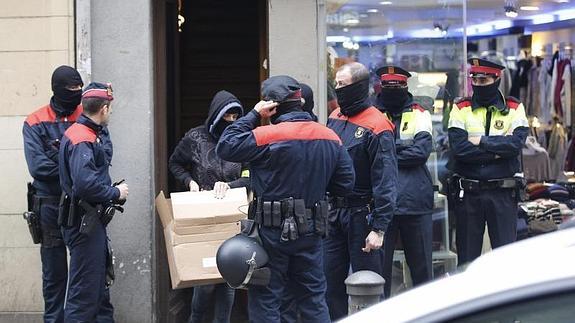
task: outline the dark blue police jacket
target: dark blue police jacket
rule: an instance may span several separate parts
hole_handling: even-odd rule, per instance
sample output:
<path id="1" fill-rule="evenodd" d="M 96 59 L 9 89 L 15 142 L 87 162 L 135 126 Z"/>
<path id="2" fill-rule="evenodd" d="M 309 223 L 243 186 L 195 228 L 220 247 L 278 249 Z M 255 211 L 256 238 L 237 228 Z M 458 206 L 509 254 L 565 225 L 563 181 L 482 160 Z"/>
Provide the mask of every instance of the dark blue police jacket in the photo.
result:
<path id="1" fill-rule="evenodd" d="M 433 210 L 434 198 L 432 177 L 426 164 L 432 150 L 432 123 L 430 113 L 416 103 L 409 103 L 398 113 L 392 114 L 385 111 L 385 108 L 379 108 L 393 121 L 395 128 L 394 130 L 399 174 L 399 185 L 397 198 L 395 215 L 418 215 L 431 214 Z"/>
<path id="2" fill-rule="evenodd" d="M 28 116 L 25 121 L 23 127 L 24 149 L 26 159 L 29 171 L 34 180 L 33 185 L 41 196 L 59 196 L 61 192 L 59 181 L 58 158 L 58 152 L 61 140 L 64 133 L 76 120 L 82 112 L 82 107 L 78 106 L 75 111 L 71 115 L 64 117 L 58 117 L 49 104 L 40 108 Z"/>
<path id="3" fill-rule="evenodd" d="M 395 209 L 398 180 L 397 159 L 395 151 L 393 124 L 376 108 L 372 106 L 351 117 L 342 116 L 339 109 L 334 110 L 329 118 L 327 126 L 338 134 L 352 159 L 355 168 L 356 180 L 350 199 L 360 199 L 373 198 L 374 205 L 372 226 L 374 230 L 386 230 L 392 219 Z"/>
<path id="4" fill-rule="evenodd" d="M 117 200 L 120 195 L 119 189 L 111 186 L 109 171 L 113 152 L 111 142 L 105 128 L 95 123 L 85 115 L 81 115 L 76 123 L 71 126 L 65 133 L 59 150 L 60 168 L 60 182 L 64 191 L 69 195 L 78 200 L 82 199 L 93 204 L 108 204 L 112 200 Z"/>
<path id="5" fill-rule="evenodd" d="M 250 162 L 250 174 L 251 184 L 256 196 L 265 201 L 276 201 L 291 197 L 305 200 L 306 207 L 310 208 L 319 200 L 325 199 L 326 191 L 343 196 L 347 195 L 354 186 L 354 173 L 351 160 L 337 135 L 328 128 L 313 121 L 307 112 L 290 112 L 279 117 L 276 125 L 260 126 L 260 116 L 254 109 L 246 115 L 227 127 L 220 139 L 216 150 L 220 158 L 233 162 Z"/>

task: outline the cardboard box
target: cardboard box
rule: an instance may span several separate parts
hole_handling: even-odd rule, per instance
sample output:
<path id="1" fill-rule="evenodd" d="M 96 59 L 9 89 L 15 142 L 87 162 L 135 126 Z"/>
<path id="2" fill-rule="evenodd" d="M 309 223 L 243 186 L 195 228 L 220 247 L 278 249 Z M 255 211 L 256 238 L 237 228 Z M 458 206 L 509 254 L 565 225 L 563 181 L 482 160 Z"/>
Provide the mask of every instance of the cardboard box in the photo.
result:
<path id="1" fill-rule="evenodd" d="M 172 193 L 171 198 L 173 213 L 174 228 L 179 228 L 203 225 L 210 225 L 235 222 L 246 217 L 240 210 L 240 207 L 248 205 L 247 194 L 245 188 L 239 188 L 237 189 L 231 189 L 227 191 L 225 198 L 221 199 L 215 199 L 213 191 L 190 192 Z"/>
<path id="2" fill-rule="evenodd" d="M 164 229 L 164 235 L 166 243 L 168 262 L 173 289 L 185 288 L 200 285 L 224 282 L 216 267 L 216 252 L 220 245 L 227 239 L 239 233 L 240 229 L 239 220 L 247 217 L 237 209 L 242 205 L 247 204 L 246 190 L 242 188 L 227 191 L 226 198 L 219 200 L 215 199 L 212 192 L 194 192 L 172 193 L 172 199 L 167 199 L 162 191 L 156 198 L 156 208 Z M 174 195 L 177 202 L 174 206 Z"/>

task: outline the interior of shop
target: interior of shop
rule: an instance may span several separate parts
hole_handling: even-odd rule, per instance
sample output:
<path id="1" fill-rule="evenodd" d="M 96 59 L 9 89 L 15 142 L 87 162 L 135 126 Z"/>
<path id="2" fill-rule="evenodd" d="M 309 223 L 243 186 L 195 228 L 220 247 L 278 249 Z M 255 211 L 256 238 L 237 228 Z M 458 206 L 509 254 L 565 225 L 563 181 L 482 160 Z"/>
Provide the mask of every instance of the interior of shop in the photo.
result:
<path id="1" fill-rule="evenodd" d="M 391 64 L 403 67 L 415 76 L 410 79 L 409 88 L 420 104 L 431 112 L 434 124 L 434 151 L 427 164 L 439 189 L 436 194 L 434 216 L 434 269 L 436 277 L 452 269 L 454 265 L 452 226 L 442 185 L 448 174 L 446 167 L 448 157 L 447 120 L 455 98 L 471 95 L 471 87 L 467 79 L 467 58 L 474 57 L 486 58 L 506 67 L 499 90 L 506 96 L 515 96 L 523 102 L 530 121 L 530 133 L 523 152 L 523 174 L 529 185 L 527 189 L 528 195 L 520 205 L 518 237 L 523 238 L 555 230 L 560 223 L 573 215 L 575 192 L 575 146 L 572 115 L 575 108 L 575 99 L 571 94 L 575 86 L 573 79 L 573 47 L 575 43 L 575 2 L 567 0 L 474 1 L 448 0 L 381 1 L 377 0 L 327 0 L 327 46 L 331 64 L 330 71 L 350 61 L 358 61 L 373 71 L 380 66 Z M 400 250 L 396 255 L 398 273 L 394 275 L 394 292 L 398 293 L 410 286 L 403 255 Z M 374 95 L 379 92 L 378 79 L 374 77 L 372 91 Z M 333 81 L 328 78 L 328 88 Z"/>

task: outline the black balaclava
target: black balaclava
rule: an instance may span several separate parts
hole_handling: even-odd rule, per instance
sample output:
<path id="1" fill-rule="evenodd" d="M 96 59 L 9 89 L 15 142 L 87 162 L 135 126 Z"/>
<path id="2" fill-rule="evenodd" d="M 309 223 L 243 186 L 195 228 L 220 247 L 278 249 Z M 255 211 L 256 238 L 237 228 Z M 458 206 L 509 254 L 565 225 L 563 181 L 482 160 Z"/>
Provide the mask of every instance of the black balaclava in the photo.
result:
<path id="1" fill-rule="evenodd" d="M 82 95 L 82 89 L 76 90 L 69 90 L 65 88 L 68 86 L 75 86 L 79 85 L 82 87 L 83 83 L 80 75 L 77 70 L 69 66 L 59 66 L 53 73 L 51 80 L 53 95 L 49 104 L 58 116 L 67 116 L 73 113 L 78 105 L 81 103 Z"/>
<path id="2" fill-rule="evenodd" d="M 313 121 L 317 122 L 318 121 L 318 117 L 314 114 L 313 110 L 314 106 L 314 101 L 313 92 L 311 88 L 306 84 L 302 83 L 300 83 L 300 85 L 302 93 L 302 97 L 305 101 L 302 107 L 302 110 L 309 113 L 311 116 Z"/>
<path id="3" fill-rule="evenodd" d="M 229 125 L 233 124 L 233 121 L 229 121 L 225 120 L 222 115 L 222 117 L 214 126 L 212 133 L 213 136 L 218 139 L 220 138 L 224 131 Z M 243 111 L 241 107 L 233 107 L 224 112 L 226 113 L 224 114 L 230 114 L 237 113 L 239 117 L 241 117 L 243 113 Z"/>
<path id="4" fill-rule="evenodd" d="M 354 115 L 364 110 L 370 106 L 369 96 L 369 77 L 346 86 L 339 88 L 335 89 L 336 94 L 338 103 L 340 107 L 340 112 L 344 115 L 349 117 Z"/>
<path id="5" fill-rule="evenodd" d="M 409 92 L 407 86 L 403 87 L 388 87 L 382 86 L 381 91 L 378 95 L 376 100 L 376 104 L 380 109 L 394 114 L 402 112 L 403 108 L 408 104 L 412 102 L 412 96 Z"/>
<path id="6" fill-rule="evenodd" d="M 502 99 L 501 95 L 499 91 L 499 85 L 502 79 L 498 78 L 494 83 L 489 85 L 481 86 L 472 85 L 473 90 L 472 101 L 474 107 L 485 107 L 496 106 L 501 110 L 505 107 L 501 105 L 504 103 Z"/>
<path id="7" fill-rule="evenodd" d="M 276 108 L 276 113 L 270 117 L 270 121 L 273 125 L 277 123 L 277 119 L 281 116 L 291 112 L 297 112 L 302 111 L 302 105 L 301 100 L 297 99 L 299 100 L 287 101 L 281 102 Z"/>

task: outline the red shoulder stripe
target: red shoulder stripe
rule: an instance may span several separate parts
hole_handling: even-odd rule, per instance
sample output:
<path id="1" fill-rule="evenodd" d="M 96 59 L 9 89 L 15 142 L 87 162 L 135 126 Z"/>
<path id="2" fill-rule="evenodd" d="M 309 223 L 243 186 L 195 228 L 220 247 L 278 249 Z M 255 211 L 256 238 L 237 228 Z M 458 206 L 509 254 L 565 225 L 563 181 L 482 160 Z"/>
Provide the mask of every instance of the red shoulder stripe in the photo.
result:
<path id="1" fill-rule="evenodd" d="M 306 122 L 285 122 L 275 125 L 271 125 L 259 127 L 253 130 L 257 146 L 260 146 L 282 141 L 299 140 L 303 140 L 307 141 L 312 140 L 328 140 L 335 141 L 341 144 L 340 138 L 330 129 L 313 121 L 308 121 Z"/>
<path id="2" fill-rule="evenodd" d="M 507 106 L 511 109 L 517 109 L 520 103 L 521 102 L 519 102 L 512 100 L 506 100 L 506 102 Z"/>
<path id="3" fill-rule="evenodd" d="M 84 125 L 79 123 L 75 123 L 67 129 L 64 135 L 75 145 L 82 142 L 95 142 L 97 137 L 95 131 Z"/>
<path id="4" fill-rule="evenodd" d="M 368 129 L 372 131 L 376 135 L 384 131 L 393 131 L 394 127 L 393 123 L 380 111 L 376 107 L 371 106 L 365 110 L 349 118 L 339 113 L 339 109 L 334 111 L 330 117 L 332 119 L 346 120 L 354 124 Z"/>
<path id="5" fill-rule="evenodd" d="M 412 109 L 419 110 L 421 112 L 425 112 L 426 110 L 418 104 L 416 103 L 412 105 Z"/>
<path id="6" fill-rule="evenodd" d="M 471 101 L 463 101 L 456 103 L 456 107 L 457 105 L 458 109 L 462 109 L 466 107 L 469 107 L 471 105 Z"/>
<path id="7" fill-rule="evenodd" d="M 53 122 L 56 120 L 56 116 L 55 112 L 51 109 L 50 105 L 46 105 L 42 107 L 35 111 L 26 118 L 25 122 L 30 126 L 32 126 L 38 124 L 42 122 Z"/>

